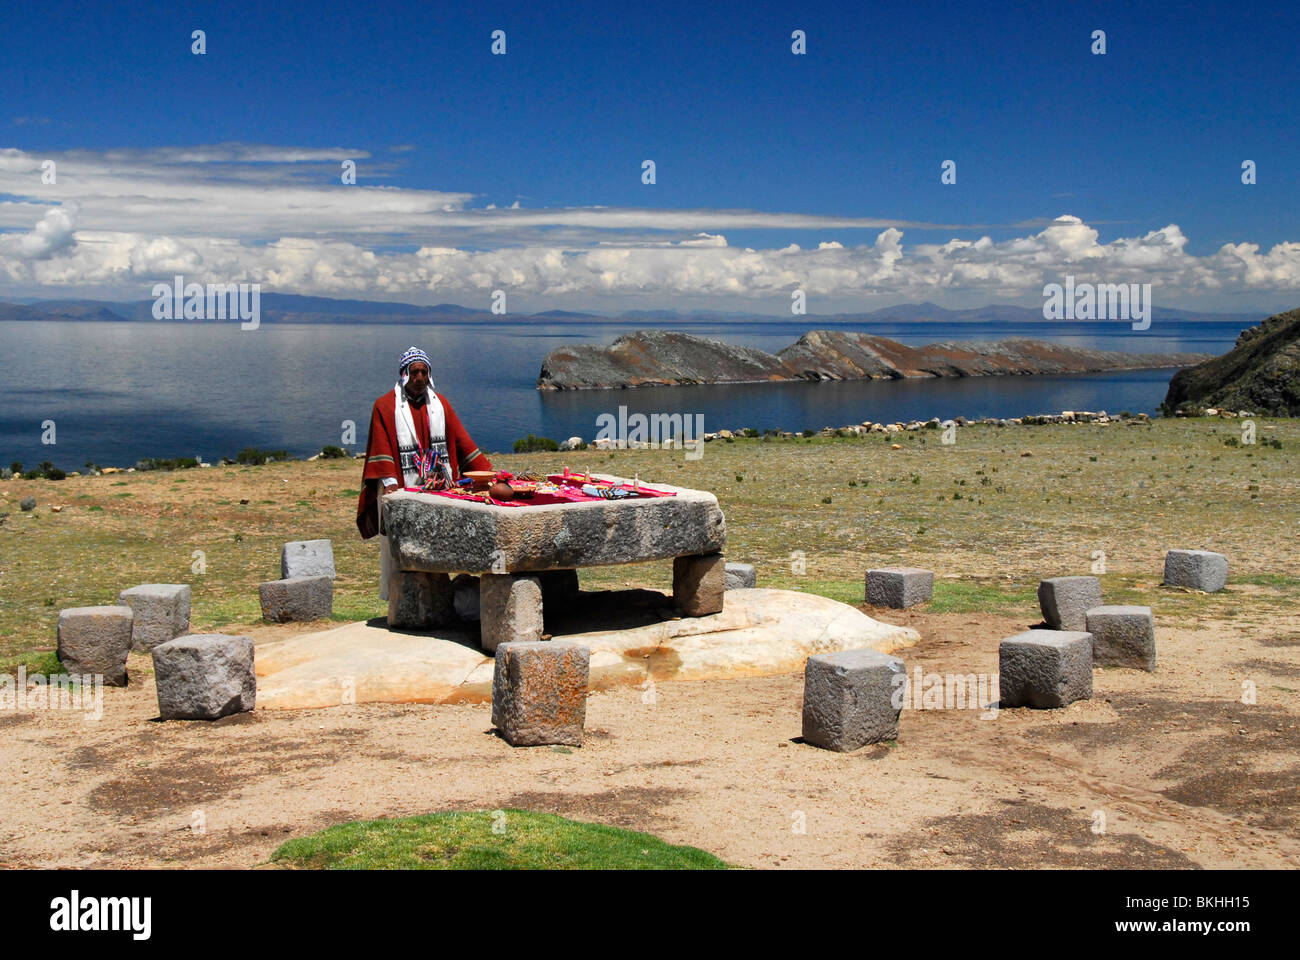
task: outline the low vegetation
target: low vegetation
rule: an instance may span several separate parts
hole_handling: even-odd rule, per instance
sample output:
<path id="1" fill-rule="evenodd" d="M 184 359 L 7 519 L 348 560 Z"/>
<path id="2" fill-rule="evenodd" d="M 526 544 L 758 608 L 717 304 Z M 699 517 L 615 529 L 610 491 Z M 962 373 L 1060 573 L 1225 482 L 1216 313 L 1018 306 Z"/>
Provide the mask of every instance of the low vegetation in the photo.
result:
<path id="1" fill-rule="evenodd" d="M 1154 605 L 1165 616 L 1300 614 L 1295 544 L 1300 528 L 1300 421 L 1257 419 L 1257 444 L 1224 446 L 1243 432 L 1235 421 L 1171 419 L 1133 426 L 958 427 L 955 444 L 945 445 L 930 431 L 870 437 L 745 438 L 705 444 L 700 460 L 686 459 L 683 451 L 639 450 L 490 454 L 495 466 L 517 473 L 592 469 L 714 491 L 727 517 L 729 558 L 756 565 L 760 586 L 801 590 L 856 604 L 863 600 L 862 572 L 869 566 L 916 565 L 936 571 L 934 612 L 1000 612 L 1031 619 L 1038 613 L 1034 590 L 1041 577 L 1100 572 L 1108 600 Z M 115 603 L 121 589 L 146 582 L 187 582 L 193 586 L 192 624 L 196 630 L 227 630 L 261 622 L 256 584 L 279 577 L 280 545 L 291 539 L 331 538 L 336 561 L 335 616 L 351 620 L 385 615 L 377 593 L 378 547 L 355 531 L 355 506 L 362 462 L 343 458 L 265 463 L 265 450 L 250 465 L 224 465 L 178 475 L 162 471 L 0 481 L 0 580 L 0 670 L 47 668 L 54 649 L 58 611 L 66 607 Z M 1232 559 L 1228 589 L 1211 596 L 1159 589 L 1164 551 L 1172 547 L 1215 549 Z M 582 570 L 585 588 L 671 587 L 671 562 Z M 20 512 L 19 500 L 35 497 L 37 510 Z"/>
<path id="2" fill-rule="evenodd" d="M 537 437 L 531 433 L 525 438 L 516 440 L 513 446 L 514 453 L 554 452 L 558 450 L 559 444 L 553 439 L 546 437 Z"/>
<path id="3" fill-rule="evenodd" d="M 693 847 L 671 845 L 651 835 L 598 824 L 577 822 L 556 815 L 513 809 L 489 812 L 447 812 L 411 818 L 354 822 L 333 827 L 311 836 L 288 841 L 274 852 L 271 861 L 285 867 L 350 870 L 400 869 L 511 870 L 568 869 L 624 870 L 629 869 L 706 870 L 727 869 L 727 864 L 712 855 Z"/>

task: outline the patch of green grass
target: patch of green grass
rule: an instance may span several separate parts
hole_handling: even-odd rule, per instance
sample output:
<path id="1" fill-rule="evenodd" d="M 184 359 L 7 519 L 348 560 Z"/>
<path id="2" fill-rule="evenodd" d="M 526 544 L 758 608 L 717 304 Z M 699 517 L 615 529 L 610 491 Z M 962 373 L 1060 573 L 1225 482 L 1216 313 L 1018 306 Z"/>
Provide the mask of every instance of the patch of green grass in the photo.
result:
<path id="1" fill-rule="evenodd" d="M 195 599 L 192 620 L 193 624 L 203 624 L 207 627 L 214 628 L 224 626 L 231 623 L 258 623 L 261 619 L 260 599 L 254 586 L 251 595 L 247 593 L 202 600 Z"/>
<path id="2" fill-rule="evenodd" d="M 932 600 L 924 609 L 931 613 L 1016 613 L 1037 608 L 1036 586 L 1009 583 L 1005 585 L 982 582 L 974 580 L 959 581 L 935 580 Z"/>
<path id="3" fill-rule="evenodd" d="M 1261 586 L 1284 588 L 1300 586 L 1300 578 L 1278 574 L 1262 574 L 1235 575 L 1229 578 L 1229 583 L 1247 584 Z"/>
<path id="4" fill-rule="evenodd" d="M 352 822 L 334 827 L 313 835 L 288 841 L 271 854 L 271 861 L 285 866 L 310 869 L 727 869 L 728 865 L 707 852 L 689 846 L 675 846 L 650 835 L 603 825 L 577 822 L 551 814 L 511 809 L 494 812 L 447 812 L 412 818 Z"/>
<path id="5" fill-rule="evenodd" d="M 371 588 L 362 596 L 336 592 L 334 597 L 333 614 L 331 619 L 352 622 L 387 616 L 387 603 L 378 598 L 376 589 Z"/>
<path id="6" fill-rule="evenodd" d="M 37 673 L 47 676 L 67 673 L 54 650 L 30 650 L 16 653 L 0 658 L 0 674 L 8 674 L 16 676 L 20 667 L 25 667 L 28 678 Z"/>
<path id="7" fill-rule="evenodd" d="M 864 590 L 861 582 L 849 582 L 816 578 L 808 576 L 785 575 L 787 576 L 765 576 L 759 586 L 777 589 L 783 589 L 813 594 L 849 604 L 858 604 L 863 602 Z"/>

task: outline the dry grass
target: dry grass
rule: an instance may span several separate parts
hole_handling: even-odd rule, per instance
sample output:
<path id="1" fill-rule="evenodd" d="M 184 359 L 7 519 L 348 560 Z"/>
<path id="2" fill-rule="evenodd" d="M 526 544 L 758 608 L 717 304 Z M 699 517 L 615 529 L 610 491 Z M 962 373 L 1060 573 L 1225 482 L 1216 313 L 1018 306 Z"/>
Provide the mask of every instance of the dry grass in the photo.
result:
<path id="1" fill-rule="evenodd" d="M 1225 446 L 1241 429 L 1232 421 L 1173 420 L 1138 426 L 965 427 L 948 447 L 931 431 L 893 437 L 712 441 L 698 461 L 685 460 L 682 451 L 632 451 L 495 455 L 494 464 L 512 470 L 592 469 L 710 490 L 718 495 L 728 519 L 728 557 L 756 564 L 762 585 L 808 590 L 852 602 L 861 600 L 861 572 L 868 566 L 908 564 L 936 570 L 936 610 L 1034 613 L 1034 586 L 1041 577 L 1089 572 L 1095 551 L 1105 551 L 1107 599 L 1144 595 L 1161 580 L 1163 552 L 1172 547 L 1219 549 L 1232 559 L 1229 589 L 1213 596 L 1162 591 L 1163 612 L 1242 620 L 1300 610 L 1295 547 L 1300 517 L 1300 420 L 1257 420 L 1260 440 L 1277 438 L 1283 446 Z M 194 586 L 192 628 L 205 631 L 260 621 L 256 583 L 279 576 L 279 545 L 290 539 L 331 538 L 338 572 L 334 618 L 352 620 L 383 614 L 375 589 L 377 547 L 358 536 L 353 522 L 361 462 L 317 461 L 0 483 L 0 512 L 11 514 L 0 526 L 0 670 L 49 663 L 59 608 L 116 602 L 119 590 L 142 582 L 189 582 Z M 584 571 L 586 585 L 669 587 L 672 565 L 664 563 Z M 17 501 L 30 494 L 40 502 L 34 514 L 20 513 Z M 206 572 L 193 572 L 200 550 Z"/>

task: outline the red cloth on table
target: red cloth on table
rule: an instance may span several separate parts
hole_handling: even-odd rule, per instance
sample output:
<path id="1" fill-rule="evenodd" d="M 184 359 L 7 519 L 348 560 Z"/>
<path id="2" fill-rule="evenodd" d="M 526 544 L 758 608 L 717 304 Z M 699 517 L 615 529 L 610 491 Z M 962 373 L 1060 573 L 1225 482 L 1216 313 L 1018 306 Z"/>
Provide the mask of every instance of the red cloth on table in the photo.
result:
<path id="1" fill-rule="evenodd" d="M 557 475 L 547 477 L 554 482 L 562 484 L 559 493 L 536 493 L 532 498 L 522 498 L 505 501 L 491 499 L 492 505 L 511 507 L 522 506 L 604 501 L 604 498 L 591 496 L 581 491 L 580 484 L 575 480 L 571 483 Z M 459 491 L 424 491 L 429 493 L 454 499 L 472 500 L 481 503 L 485 502 L 482 492 L 472 494 Z M 641 484 L 639 489 L 640 497 L 634 496 L 627 499 L 675 496 L 675 492 L 663 491 Z M 631 484 L 625 483 L 620 485 L 629 489 Z"/>
<path id="2" fill-rule="evenodd" d="M 378 534 L 377 504 L 380 484 L 384 477 L 393 477 L 401 487 L 405 482 L 400 467 L 396 421 L 396 395 L 390 390 L 374 402 L 368 436 L 362 488 L 359 499 L 356 523 L 362 537 L 368 539 Z M 467 469 L 492 470 L 491 463 L 473 441 L 444 394 L 434 393 L 443 406 L 448 454 L 453 477 L 460 480 L 462 463 Z M 430 441 L 427 410 L 423 403 L 418 406 L 411 403 L 412 418 L 421 447 L 426 449 Z"/>

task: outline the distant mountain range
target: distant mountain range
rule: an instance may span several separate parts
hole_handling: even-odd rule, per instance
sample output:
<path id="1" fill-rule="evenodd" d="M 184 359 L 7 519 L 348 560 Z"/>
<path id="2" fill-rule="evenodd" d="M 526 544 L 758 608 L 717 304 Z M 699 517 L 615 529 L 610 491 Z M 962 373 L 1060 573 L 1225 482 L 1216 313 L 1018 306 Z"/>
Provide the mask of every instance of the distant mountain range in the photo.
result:
<path id="1" fill-rule="evenodd" d="M 349 300 L 263 292 L 260 298 L 261 322 L 350 324 L 375 323 L 515 322 L 530 319 L 586 323 L 643 323 L 653 321 L 682 324 L 806 322 L 810 325 L 878 323 L 1043 323 L 1042 309 L 1006 305 L 950 310 L 932 303 L 902 304 L 866 312 L 790 317 L 719 311 L 635 310 L 609 315 L 559 310 L 530 314 L 495 315 L 487 310 L 447 303 L 429 306 L 383 301 Z M 153 321 L 153 299 L 124 302 L 97 300 L 15 298 L 0 302 L 0 320 Z M 1152 320 L 1258 322 L 1266 316 L 1264 312 L 1225 313 L 1153 307 Z M 192 320 L 188 322 L 231 322 L 227 320 Z"/>

